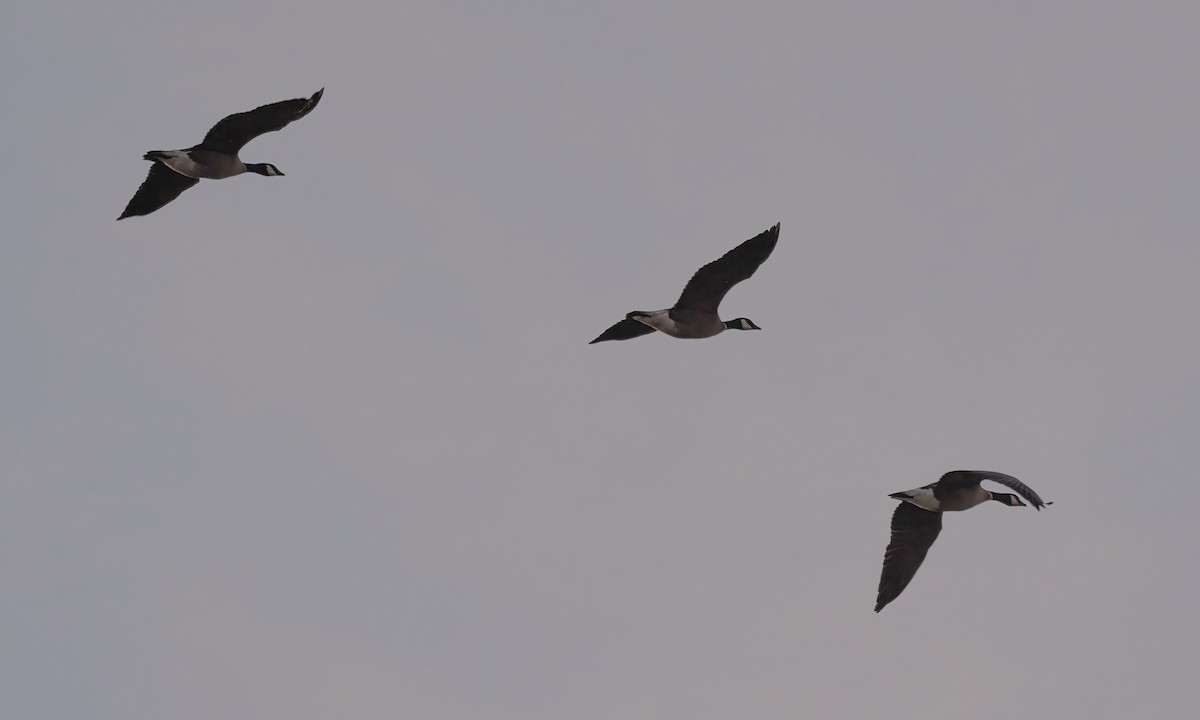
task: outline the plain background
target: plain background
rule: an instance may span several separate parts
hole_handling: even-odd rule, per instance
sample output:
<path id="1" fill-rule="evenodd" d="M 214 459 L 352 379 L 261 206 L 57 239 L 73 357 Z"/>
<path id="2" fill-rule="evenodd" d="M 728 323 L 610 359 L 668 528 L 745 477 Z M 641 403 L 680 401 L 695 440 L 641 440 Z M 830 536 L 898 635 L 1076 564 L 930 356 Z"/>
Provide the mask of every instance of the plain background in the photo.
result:
<path id="1" fill-rule="evenodd" d="M 1177 718 L 1194 713 L 1197 658 L 1194 459 L 1200 410 L 1199 244 L 1200 5 L 1188 2 L 833 3 L 747 2 L 13 2 L 0 23 L 4 166 L 0 184 L 0 715 L 6 719 L 413 718 Z M 1041 513 L 992 505 L 952 517 L 912 586 L 880 614 L 871 613 L 895 492 L 924 484 L 957 467 L 1015 474 L 1056 505 Z M 244 160 L 276 163 L 287 177 L 205 181 L 154 215 L 113 222 L 147 173 L 144 151 L 191 146 L 222 116 L 323 88 L 328 92 L 311 116 L 246 146 Z M 586 344 L 629 310 L 667 308 L 695 269 L 778 221 L 783 231 L 775 255 L 721 307 L 764 327 L 693 343 L 655 335 L 624 343 Z"/>

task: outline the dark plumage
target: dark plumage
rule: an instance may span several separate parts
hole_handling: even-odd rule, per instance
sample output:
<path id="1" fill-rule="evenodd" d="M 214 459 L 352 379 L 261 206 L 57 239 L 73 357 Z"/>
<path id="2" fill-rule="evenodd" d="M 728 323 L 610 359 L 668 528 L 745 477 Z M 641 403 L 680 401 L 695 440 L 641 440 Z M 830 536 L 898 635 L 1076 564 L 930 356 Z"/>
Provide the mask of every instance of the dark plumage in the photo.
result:
<path id="1" fill-rule="evenodd" d="M 135 194 L 118 220 L 131 216 L 146 215 L 164 206 L 176 198 L 186 190 L 199 183 L 199 179 L 183 175 L 158 162 L 153 162 L 148 175 Z"/>
<path id="2" fill-rule="evenodd" d="M 942 528 L 942 513 L 925 510 L 907 502 L 901 502 L 895 509 L 891 522 L 891 538 L 885 553 L 875 612 L 879 611 L 898 596 L 912 580 Z"/>
<path id="3" fill-rule="evenodd" d="M 692 276 L 672 309 L 673 315 L 685 312 L 716 314 L 720 303 L 733 286 L 751 277 L 772 253 L 779 239 L 780 223 L 766 231 L 738 245 L 720 258 L 705 265 Z"/>
<path id="4" fill-rule="evenodd" d="M 324 87 L 309 98 L 301 98 L 282 101 L 261 106 L 253 110 L 229 115 L 214 125 L 205 136 L 201 143 L 194 148 L 235 155 L 251 140 L 265 133 L 281 130 L 289 124 L 307 115 L 316 107 L 324 92 Z"/>
<path id="5" fill-rule="evenodd" d="M 655 332 L 655 328 L 649 326 L 631 318 L 628 318 L 613 325 L 588 344 L 593 344 L 604 341 L 613 340 L 625 340 L 634 338 Z"/>

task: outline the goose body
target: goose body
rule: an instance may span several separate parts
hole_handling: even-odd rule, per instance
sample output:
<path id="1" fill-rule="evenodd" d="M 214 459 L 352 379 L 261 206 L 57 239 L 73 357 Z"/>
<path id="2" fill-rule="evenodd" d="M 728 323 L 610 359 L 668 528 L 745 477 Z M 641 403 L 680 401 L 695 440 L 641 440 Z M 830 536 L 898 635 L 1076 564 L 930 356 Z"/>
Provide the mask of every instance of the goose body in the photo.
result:
<path id="1" fill-rule="evenodd" d="M 723 298 L 734 285 L 750 277 L 771 254 L 778 240 L 780 225 L 776 225 L 766 231 L 742 243 L 718 259 L 704 266 L 695 273 L 672 308 L 654 311 L 634 311 L 627 314 L 625 319 L 610 327 L 589 344 L 612 340 L 627 340 L 658 331 L 675 338 L 688 339 L 700 339 L 714 336 L 727 329 L 754 330 L 762 329 L 745 317 L 723 322 L 718 315 L 718 307 Z"/>
<path id="2" fill-rule="evenodd" d="M 277 167 L 268 163 L 244 163 L 239 156 L 240 149 L 252 139 L 267 132 L 277 131 L 312 111 L 323 96 L 323 88 L 310 97 L 283 101 L 261 106 L 253 110 L 227 116 L 211 128 L 200 144 L 187 149 L 148 152 L 142 157 L 153 163 L 147 177 L 118 219 L 152 213 L 170 202 L 202 179 L 223 179 L 250 172 L 266 176 L 283 176 Z"/>
<path id="3" fill-rule="evenodd" d="M 902 501 L 893 513 L 891 524 L 891 538 L 885 554 L 875 609 L 876 613 L 898 597 L 912 579 L 941 530 L 943 512 L 967 510 L 991 500 L 1010 506 L 1024 506 L 1023 498 L 1038 510 L 1048 505 L 1037 493 L 1015 477 L 1001 473 L 986 471 L 953 471 L 943 475 L 938 482 L 910 490 L 889 494 L 893 498 Z M 1014 490 L 1017 494 L 991 492 L 981 486 L 981 480 L 991 480 Z"/>
<path id="4" fill-rule="evenodd" d="M 147 154 L 149 160 L 160 162 L 179 174 L 196 179 L 222 179 L 235 176 L 247 172 L 247 166 L 235 155 L 204 150 L 188 149 L 190 150 L 154 151 Z M 274 174 L 280 174 L 276 168 Z"/>
<path id="5" fill-rule="evenodd" d="M 679 312 L 673 312 L 672 308 L 662 310 L 648 312 L 634 311 L 627 318 L 673 337 L 687 339 L 700 339 L 714 336 L 727 329 L 760 329 L 744 317 L 733 321 L 721 321 L 715 314 Z"/>

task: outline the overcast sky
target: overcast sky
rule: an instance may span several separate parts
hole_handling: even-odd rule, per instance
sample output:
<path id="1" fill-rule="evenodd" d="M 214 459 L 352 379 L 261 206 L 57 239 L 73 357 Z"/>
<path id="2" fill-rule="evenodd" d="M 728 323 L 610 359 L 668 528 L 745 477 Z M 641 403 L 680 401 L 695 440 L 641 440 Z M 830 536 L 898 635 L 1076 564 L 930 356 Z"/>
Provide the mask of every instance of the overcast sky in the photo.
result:
<path id="1" fill-rule="evenodd" d="M 849 718 L 1184 718 L 1196 710 L 1196 452 L 1200 414 L 1200 201 L 1200 4 L 1182 2 L 832 3 L 752 2 L 43 2 L 12 0 L 0 25 L 4 166 L 0 181 L 0 718 L 45 720 L 610 719 Z M 912 586 L 878 616 L 872 611 L 895 493 L 961 468 L 1009 472 L 1056 504 L 1042 512 L 993 504 L 951 517 Z M 144 151 L 192 146 L 223 115 L 328 89 L 312 115 L 246 146 L 244 160 L 275 163 L 287 176 L 205 181 L 153 215 L 114 222 L 146 174 Z M 586 344 L 628 311 L 667 308 L 695 269 L 780 221 L 778 249 L 721 307 L 764 328 L 689 342 L 656 335 L 622 343 Z"/>

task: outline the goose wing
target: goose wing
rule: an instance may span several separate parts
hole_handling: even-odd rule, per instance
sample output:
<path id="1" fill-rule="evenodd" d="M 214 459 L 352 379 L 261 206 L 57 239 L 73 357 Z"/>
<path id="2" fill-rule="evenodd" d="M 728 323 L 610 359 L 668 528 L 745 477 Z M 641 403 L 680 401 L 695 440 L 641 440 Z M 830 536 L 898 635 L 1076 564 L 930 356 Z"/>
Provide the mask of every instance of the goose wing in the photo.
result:
<path id="1" fill-rule="evenodd" d="M 1031 488 L 1016 478 L 1007 474 L 990 471 L 958 471 L 973 476 L 980 480 L 990 480 L 1010 488 L 1027 501 L 1039 511 L 1048 504 Z"/>
<path id="2" fill-rule="evenodd" d="M 197 148 L 219 152 L 237 154 L 244 145 L 254 138 L 267 132 L 278 131 L 290 123 L 303 117 L 314 109 L 323 95 L 324 87 L 311 97 L 287 100 L 261 106 L 253 110 L 227 116 L 212 127 Z"/>
<path id="3" fill-rule="evenodd" d="M 891 523 L 891 536 L 885 554 L 875 609 L 876 613 L 899 596 L 915 575 L 942 528 L 942 513 L 928 511 L 907 502 L 901 502 L 894 512 Z"/>
<path id="4" fill-rule="evenodd" d="M 183 175 L 158 162 L 153 162 L 147 177 L 128 204 L 118 220 L 133 216 L 147 215 L 164 206 L 179 196 L 182 192 L 198 183 L 198 179 Z"/>
<path id="5" fill-rule="evenodd" d="M 588 344 L 593 344 L 604 341 L 615 340 L 625 340 L 638 337 L 655 332 L 655 329 L 636 320 L 632 319 L 625 319 L 613 325 Z"/>
<path id="6" fill-rule="evenodd" d="M 781 225 L 777 224 L 766 231 L 742 243 L 718 259 L 705 265 L 692 276 L 675 305 L 675 309 L 716 314 L 719 304 L 730 289 L 738 283 L 751 277 L 762 263 L 770 256 L 778 240 Z"/>

